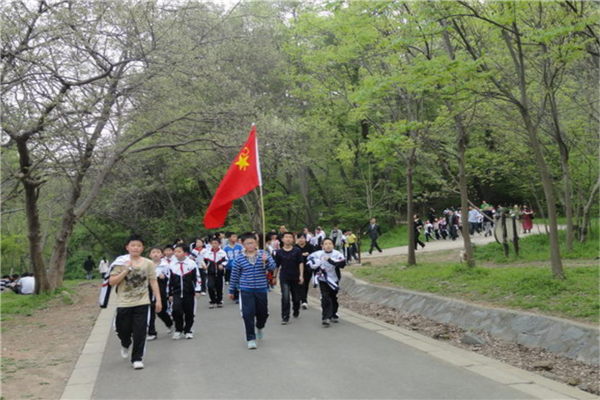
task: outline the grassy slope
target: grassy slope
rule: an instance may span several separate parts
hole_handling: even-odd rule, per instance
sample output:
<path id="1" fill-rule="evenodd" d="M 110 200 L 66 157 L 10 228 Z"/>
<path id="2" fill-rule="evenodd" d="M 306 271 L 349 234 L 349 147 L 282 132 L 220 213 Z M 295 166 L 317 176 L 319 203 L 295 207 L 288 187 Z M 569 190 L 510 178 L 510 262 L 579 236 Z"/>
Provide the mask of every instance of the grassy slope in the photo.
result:
<path id="1" fill-rule="evenodd" d="M 65 291 L 73 295 L 74 290 L 81 280 L 69 280 L 63 282 L 63 287 L 52 293 L 45 293 L 37 296 L 33 295 L 18 295 L 9 290 L 7 290 L 0 295 L 2 312 L 2 321 L 8 320 L 13 315 L 17 314 L 31 316 L 35 310 L 43 309 L 48 307 L 52 301 L 63 298 L 61 292 Z M 63 301 L 68 301 L 68 299 L 63 299 Z"/>
<path id="2" fill-rule="evenodd" d="M 478 267 L 471 270 L 463 264 L 431 263 L 400 270 L 400 263 L 383 267 L 357 267 L 349 269 L 358 277 L 376 283 L 382 283 L 418 291 L 437 293 L 441 295 L 459 298 L 474 302 L 490 303 L 495 305 L 543 313 L 587 322 L 598 323 L 600 307 L 598 282 L 600 268 L 591 261 L 591 265 L 566 269 L 567 279 L 563 281 L 554 279 L 551 274 L 549 267 L 520 267 L 488 268 Z"/>

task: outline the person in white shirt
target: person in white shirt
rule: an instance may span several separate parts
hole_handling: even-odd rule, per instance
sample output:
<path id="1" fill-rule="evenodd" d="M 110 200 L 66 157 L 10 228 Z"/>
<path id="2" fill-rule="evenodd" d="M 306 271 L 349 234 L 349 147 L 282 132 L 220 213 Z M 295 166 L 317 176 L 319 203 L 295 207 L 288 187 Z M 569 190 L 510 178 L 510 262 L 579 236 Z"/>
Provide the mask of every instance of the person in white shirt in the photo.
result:
<path id="1" fill-rule="evenodd" d="M 104 279 L 105 275 L 108 271 L 109 264 L 106 258 L 107 257 L 103 257 L 99 263 L 98 269 L 100 274 L 101 274 L 102 279 Z"/>
<path id="2" fill-rule="evenodd" d="M 28 295 L 33 294 L 35 289 L 35 278 L 29 273 L 24 273 L 17 283 L 17 286 L 19 290 L 18 292 L 19 294 Z"/>

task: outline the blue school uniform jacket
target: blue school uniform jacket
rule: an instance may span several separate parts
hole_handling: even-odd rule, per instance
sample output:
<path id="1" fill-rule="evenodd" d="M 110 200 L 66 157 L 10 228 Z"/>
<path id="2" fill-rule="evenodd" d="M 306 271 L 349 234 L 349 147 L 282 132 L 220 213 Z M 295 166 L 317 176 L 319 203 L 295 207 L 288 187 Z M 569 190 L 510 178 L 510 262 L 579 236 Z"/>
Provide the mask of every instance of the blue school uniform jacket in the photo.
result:
<path id="1" fill-rule="evenodd" d="M 270 255 L 263 250 L 257 250 L 257 260 L 253 263 L 249 262 L 244 253 L 240 254 L 235 260 L 231 273 L 229 290 L 230 294 L 234 294 L 236 289 L 249 292 L 268 292 L 267 271 L 272 271 L 276 268 L 276 264 Z M 268 259 L 264 266 L 262 261 L 263 254 L 268 254 Z"/>

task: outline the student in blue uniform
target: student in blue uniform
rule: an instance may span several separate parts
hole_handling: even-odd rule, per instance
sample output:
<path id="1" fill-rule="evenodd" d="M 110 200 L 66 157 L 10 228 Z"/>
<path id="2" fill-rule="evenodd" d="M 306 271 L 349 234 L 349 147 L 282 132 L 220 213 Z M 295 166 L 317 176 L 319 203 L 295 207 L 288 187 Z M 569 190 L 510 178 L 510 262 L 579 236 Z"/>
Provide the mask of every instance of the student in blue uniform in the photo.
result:
<path id="1" fill-rule="evenodd" d="M 268 316 L 268 292 L 267 271 L 273 271 L 276 267 L 275 263 L 266 251 L 257 249 L 256 235 L 252 233 L 246 233 L 240 236 L 244 250 L 236 259 L 232 269 L 229 291 L 229 296 L 233 301 L 236 287 L 240 292 L 240 309 L 244 322 L 248 349 L 257 349 L 256 339 L 263 339 L 263 330 L 266 324 Z"/>

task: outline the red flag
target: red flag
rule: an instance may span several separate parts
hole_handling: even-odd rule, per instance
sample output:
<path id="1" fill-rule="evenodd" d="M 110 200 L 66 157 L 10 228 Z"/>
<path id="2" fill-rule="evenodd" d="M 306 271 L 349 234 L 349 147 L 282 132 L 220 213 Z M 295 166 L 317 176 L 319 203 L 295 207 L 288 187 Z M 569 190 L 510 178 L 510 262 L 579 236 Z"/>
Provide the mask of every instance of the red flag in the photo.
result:
<path id="1" fill-rule="evenodd" d="M 218 228 L 224 225 L 225 220 L 234 200 L 243 196 L 258 186 L 262 184 L 257 141 L 255 127 L 253 124 L 248 140 L 236 157 L 220 184 L 207 210 L 203 221 L 206 229 L 211 229 Z"/>

